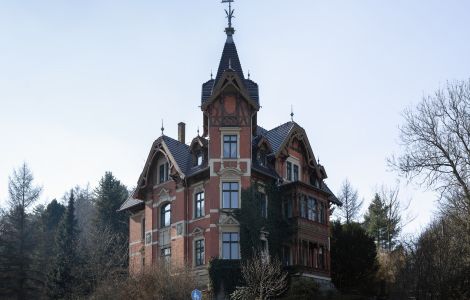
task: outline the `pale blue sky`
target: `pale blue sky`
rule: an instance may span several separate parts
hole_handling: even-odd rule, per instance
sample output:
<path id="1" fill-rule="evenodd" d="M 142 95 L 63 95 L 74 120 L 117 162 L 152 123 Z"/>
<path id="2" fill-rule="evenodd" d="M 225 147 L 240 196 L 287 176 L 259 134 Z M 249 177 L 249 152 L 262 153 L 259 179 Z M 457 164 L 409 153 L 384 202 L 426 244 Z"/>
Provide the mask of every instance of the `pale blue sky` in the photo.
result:
<path id="1" fill-rule="evenodd" d="M 208 80 L 211 69 L 216 71 L 225 39 L 223 6 L 217 1 L 48 1 L 0 1 L 0 139 L 2 143 L 0 161 L 0 204 L 7 198 L 8 174 L 25 160 L 29 163 L 38 182 L 44 186 L 42 203 L 61 196 L 75 184 L 96 184 L 106 170 L 110 170 L 128 186 L 135 185 L 152 143 L 160 134 L 161 118 L 165 120 L 165 134 L 175 137 L 178 121 L 186 121 L 188 140 L 203 122 L 199 106 L 202 82 Z M 398 176 L 387 171 L 385 159 L 399 150 L 397 143 L 402 110 L 451 80 L 469 79 L 470 73 L 470 1 L 259 1 L 236 0 L 234 25 L 236 32 L 234 37 L 245 74 L 250 70 L 251 78 L 259 83 L 261 107 L 259 123 L 268 129 L 289 120 L 290 106 L 294 106 L 295 120 L 307 130 L 314 151 L 326 168 L 330 187 L 336 191 L 347 176 L 368 204 L 380 184 L 394 184 Z M 436 206 L 435 195 L 413 186 L 403 186 L 403 200 L 413 198 L 411 210 L 418 217 L 407 227 L 406 232 L 414 233 L 426 224 Z"/>

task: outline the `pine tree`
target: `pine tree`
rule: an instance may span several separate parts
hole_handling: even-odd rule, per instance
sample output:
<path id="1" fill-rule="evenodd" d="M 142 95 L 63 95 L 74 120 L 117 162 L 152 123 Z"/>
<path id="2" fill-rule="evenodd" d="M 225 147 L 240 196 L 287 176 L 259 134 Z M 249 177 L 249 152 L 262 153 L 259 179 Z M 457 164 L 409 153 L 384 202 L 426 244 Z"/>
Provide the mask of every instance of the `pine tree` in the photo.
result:
<path id="1" fill-rule="evenodd" d="M 57 253 L 53 268 L 49 276 L 49 293 L 51 298 L 58 299 L 70 299 L 73 295 L 77 269 L 79 263 L 79 259 L 77 251 L 78 239 L 78 235 L 77 222 L 75 218 L 75 201 L 73 191 L 72 189 L 70 195 L 68 202 L 67 208 L 60 223 L 56 238 L 56 249 Z"/>
<path id="2" fill-rule="evenodd" d="M 386 248 L 387 234 L 387 208 L 384 202 L 381 198 L 378 193 L 376 193 L 373 200 L 369 206 L 367 212 L 364 217 L 364 223 L 368 234 L 373 237 L 375 241 L 378 248 Z"/>
<path id="3" fill-rule="evenodd" d="M 106 277 L 111 273 L 119 269 L 123 270 L 127 269 L 128 261 L 128 225 L 129 221 L 127 212 L 118 212 L 120 205 L 127 199 L 128 195 L 127 188 L 114 177 L 111 172 L 106 172 L 100 181 L 98 186 L 94 191 L 95 196 L 94 203 L 95 209 L 93 223 L 94 224 L 90 236 L 91 244 L 94 245 L 92 252 L 88 251 L 87 264 L 88 272 L 93 277 L 92 281 L 96 283 Z"/>
<path id="4" fill-rule="evenodd" d="M 99 185 L 95 191 L 95 198 L 96 214 L 94 222 L 97 227 L 102 228 L 107 228 L 113 233 L 127 236 L 128 232 L 128 215 L 124 213 L 118 213 L 117 211 L 122 203 L 128 198 L 128 192 L 126 186 L 120 183 L 120 181 L 115 178 L 111 172 L 106 172 L 100 181 Z"/>

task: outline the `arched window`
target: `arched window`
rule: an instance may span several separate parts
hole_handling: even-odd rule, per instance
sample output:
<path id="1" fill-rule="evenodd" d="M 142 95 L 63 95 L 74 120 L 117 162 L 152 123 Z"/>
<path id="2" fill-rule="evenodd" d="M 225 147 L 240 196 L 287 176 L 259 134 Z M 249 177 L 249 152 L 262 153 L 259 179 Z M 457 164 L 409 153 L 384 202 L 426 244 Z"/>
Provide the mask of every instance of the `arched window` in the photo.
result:
<path id="1" fill-rule="evenodd" d="M 162 205 L 160 212 L 160 221 L 161 227 L 166 227 L 170 226 L 171 222 L 171 204 L 169 203 Z"/>

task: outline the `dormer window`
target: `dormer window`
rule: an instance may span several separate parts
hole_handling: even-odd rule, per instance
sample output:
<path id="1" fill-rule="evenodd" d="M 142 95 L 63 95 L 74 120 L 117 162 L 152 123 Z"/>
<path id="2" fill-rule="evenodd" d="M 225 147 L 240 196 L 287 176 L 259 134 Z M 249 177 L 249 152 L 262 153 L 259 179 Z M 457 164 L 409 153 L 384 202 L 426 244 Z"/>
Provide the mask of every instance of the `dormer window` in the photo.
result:
<path id="1" fill-rule="evenodd" d="M 196 152 L 195 153 L 193 157 L 193 167 L 199 166 L 202 165 L 203 161 L 203 154 L 201 150 L 200 150 Z"/>
<path id="2" fill-rule="evenodd" d="M 267 156 L 265 151 L 263 150 L 259 150 L 257 156 L 257 160 L 259 165 L 262 166 L 267 167 Z"/>

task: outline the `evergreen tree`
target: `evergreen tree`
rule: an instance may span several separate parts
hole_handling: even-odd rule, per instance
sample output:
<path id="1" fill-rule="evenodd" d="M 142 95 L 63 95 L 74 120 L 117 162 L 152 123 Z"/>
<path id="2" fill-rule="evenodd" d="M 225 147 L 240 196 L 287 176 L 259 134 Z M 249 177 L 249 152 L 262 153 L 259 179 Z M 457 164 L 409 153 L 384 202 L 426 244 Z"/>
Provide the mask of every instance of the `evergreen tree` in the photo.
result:
<path id="1" fill-rule="evenodd" d="M 363 227 L 358 223 L 353 222 L 343 225 L 338 221 L 333 223 L 331 241 L 331 255 L 332 279 L 335 285 L 340 291 L 349 293 L 374 294 L 374 280 L 378 267 L 376 256 L 377 254 L 373 238 L 368 235 Z"/>
<path id="2" fill-rule="evenodd" d="M 387 209 L 385 204 L 381 197 L 376 193 L 373 200 L 369 206 L 367 212 L 364 217 L 364 224 L 367 232 L 372 238 L 373 236 L 375 241 L 378 248 L 386 249 L 387 233 Z"/>
<path id="3" fill-rule="evenodd" d="M 8 191 L 9 191 L 8 211 L 4 215 L 1 226 L 0 243 L 0 297 L 9 298 L 26 299 L 34 297 L 40 287 L 38 283 L 39 276 L 33 267 L 33 257 L 36 244 L 34 238 L 34 229 L 32 225 L 31 215 L 27 212 L 39 197 L 42 188 L 33 185 L 34 178 L 32 173 L 25 162 L 21 167 L 13 171 L 13 175 L 9 179 Z"/>
<path id="4" fill-rule="evenodd" d="M 50 297 L 56 299 L 70 299 L 73 295 L 76 276 L 79 259 L 77 251 L 78 239 L 78 235 L 77 222 L 75 218 L 75 201 L 73 191 L 72 189 L 70 195 L 68 202 L 67 208 L 63 216 L 58 229 L 56 237 L 56 249 L 57 253 L 53 268 L 49 279 Z"/>
<path id="5" fill-rule="evenodd" d="M 87 263 L 88 272 L 92 279 L 91 285 L 105 278 L 111 273 L 119 269 L 126 270 L 128 263 L 128 231 L 129 215 L 125 212 L 118 212 L 119 207 L 128 198 L 128 193 L 127 188 L 114 177 L 111 172 L 106 172 L 100 181 L 98 186 L 95 190 L 94 206 L 95 206 L 93 222 L 94 226 L 91 230 L 90 235 L 90 245 L 94 245 L 93 248 L 88 250 Z"/>
<path id="6" fill-rule="evenodd" d="M 113 233 L 126 236 L 128 235 L 128 215 L 125 213 L 118 213 L 117 211 L 121 205 L 128 197 L 128 192 L 126 186 L 120 183 L 120 181 L 115 178 L 111 172 L 106 172 L 100 181 L 99 185 L 95 191 L 95 197 L 96 215 L 94 221 L 95 225 L 100 228 L 107 228 Z"/>

